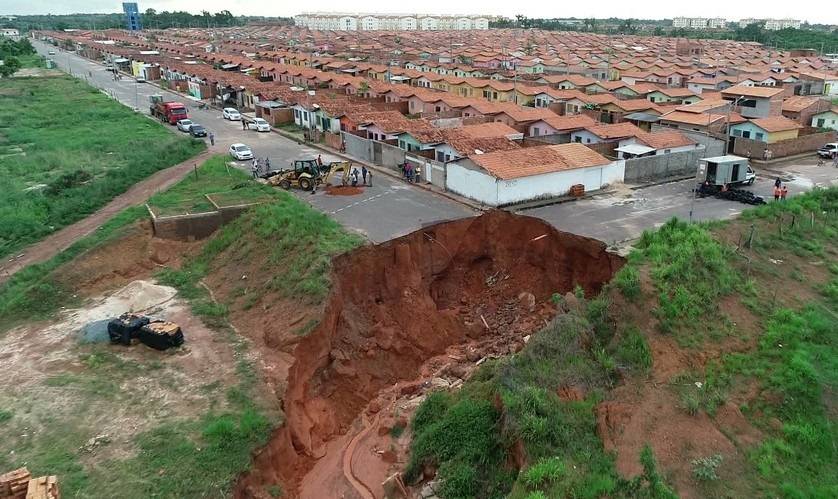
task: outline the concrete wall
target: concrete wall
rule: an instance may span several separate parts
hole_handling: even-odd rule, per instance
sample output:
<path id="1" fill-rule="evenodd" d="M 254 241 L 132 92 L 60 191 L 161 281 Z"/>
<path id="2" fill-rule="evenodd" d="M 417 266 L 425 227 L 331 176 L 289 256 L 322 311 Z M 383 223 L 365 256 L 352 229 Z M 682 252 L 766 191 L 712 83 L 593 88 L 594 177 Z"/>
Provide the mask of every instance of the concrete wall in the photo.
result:
<path id="1" fill-rule="evenodd" d="M 149 209 L 152 219 L 152 226 L 155 237 L 178 240 L 191 240 L 202 239 L 210 236 L 221 226 L 236 218 L 253 205 L 241 205 L 243 206 L 222 207 L 215 211 L 195 214 L 160 217 L 156 217 Z"/>
<path id="2" fill-rule="evenodd" d="M 371 162 L 373 158 L 372 141 L 344 132 L 341 134 L 346 145 L 346 153 L 359 159 L 362 161 Z"/>
<path id="3" fill-rule="evenodd" d="M 398 165 L 404 163 L 405 159 L 405 151 L 397 146 L 384 143 L 380 143 L 381 147 L 381 156 L 374 158 L 376 163 L 382 166 L 390 167 L 396 169 Z"/>
<path id="4" fill-rule="evenodd" d="M 415 167 L 420 166 L 422 174 L 422 180 L 444 189 L 446 186 L 446 164 L 418 155 L 408 153 L 405 156 L 405 161 L 409 162 Z"/>
<path id="5" fill-rule="evenodd" d="M 756 159 L 764 159 L 766 147 L 771 153 L 771 157 L 776 159 L 803 153 L 809 153 L 813 152 L 827 143 L 835 142 L 836 138 L 836 132 L 832 131 L 828 132 L 810 134 L 787 140 L 784 140 L 768 144 L 764 142 L 741 138 L 731 138 L 734 142 L 733 150 L 733 154 L 748 157 L 749 153 L 751 158 Z"/>
<path id="6" fill-rule="evenodd" d="M 675 152 L 666 154 L 630 159 L 625 161 L 625 183 L 641 183 L 676 176 L 684 176 L 695 174 L 697 168 L 698 160 L 705 157 L 711 157 L 718 154 L 705 154 L 705 149 L 701 148 L 688 151 Z"/>

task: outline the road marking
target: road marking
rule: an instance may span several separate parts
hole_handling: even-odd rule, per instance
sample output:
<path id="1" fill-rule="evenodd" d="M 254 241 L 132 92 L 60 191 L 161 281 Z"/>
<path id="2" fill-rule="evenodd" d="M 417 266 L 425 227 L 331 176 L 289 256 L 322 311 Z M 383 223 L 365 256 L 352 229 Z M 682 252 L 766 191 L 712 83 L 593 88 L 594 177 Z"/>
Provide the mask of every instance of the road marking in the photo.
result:
<path id="1" fill-rule="evenodd" d="M 372 201 L 392 192 L 391 190 L 387 190 L 377 195 L 369 197 L 333 211 L 329 212 L 329 214 L 335 214 L 362 204 Z"/>

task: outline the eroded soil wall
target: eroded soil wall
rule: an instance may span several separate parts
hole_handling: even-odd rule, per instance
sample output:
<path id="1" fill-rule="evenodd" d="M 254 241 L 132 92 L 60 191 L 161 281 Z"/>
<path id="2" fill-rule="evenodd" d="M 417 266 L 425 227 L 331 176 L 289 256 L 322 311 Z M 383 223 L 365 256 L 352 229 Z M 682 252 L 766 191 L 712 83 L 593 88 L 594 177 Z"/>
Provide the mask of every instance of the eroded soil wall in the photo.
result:
<path id="1" fill-rule="evenodd" d="M 370 400 L 383 389 L 398 382 L 415 378 L 422 362 L 452 346 L 500 332 L 518 331 L 525 335 L 543 326 L 543 319 L 535 311 L 549 302 L 552 293 L 565 293 L 580 285 L 588 293 L 596 293 L 624 263 L 620 257 L 607 252 L 603 242 L 558 231 L 539 219 L 495 211 L 477 217 L 434 225 L 380 245 L 361 248 L 333 260 L 333 284 L 320 325 L 297 345 L 283 404 L 287 423 L 275 432 L 269 444 L 255 457 L 253 470 L 238 482 L 236 497 L 258 497 L 266 484 L 283 483 L 284 497 L 295 497 L 297 485 L 316 459 L 324 455 L 326 442 L 344 433 Z"/>

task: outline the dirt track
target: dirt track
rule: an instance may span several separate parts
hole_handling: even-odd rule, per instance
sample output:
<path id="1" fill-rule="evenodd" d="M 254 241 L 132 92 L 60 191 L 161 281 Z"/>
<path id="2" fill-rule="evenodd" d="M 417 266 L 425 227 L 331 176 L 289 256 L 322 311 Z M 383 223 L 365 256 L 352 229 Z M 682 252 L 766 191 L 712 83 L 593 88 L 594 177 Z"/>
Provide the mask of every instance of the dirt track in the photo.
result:
<path id="1" fill-rule="evenodd" d="M 52 234 L 44 239 L 24 249 L 20 258 L 14 258 L 0 266 L 0 284 L 2 284 L 18 271 L 27 266 L 45 261 L 66 249 L 77 241 L 91 233 L 116 214 L 126 208 L 143 202 L 156 192 L 168 188 L 192 171 L 194 165 L 201 163 L 217 152 L 208 150 L 196 156 L 179 164 L 157 172 L 144 180 L 137 183 L 124 193 L 116 197 L 99 210 L 85 218 Z"/>

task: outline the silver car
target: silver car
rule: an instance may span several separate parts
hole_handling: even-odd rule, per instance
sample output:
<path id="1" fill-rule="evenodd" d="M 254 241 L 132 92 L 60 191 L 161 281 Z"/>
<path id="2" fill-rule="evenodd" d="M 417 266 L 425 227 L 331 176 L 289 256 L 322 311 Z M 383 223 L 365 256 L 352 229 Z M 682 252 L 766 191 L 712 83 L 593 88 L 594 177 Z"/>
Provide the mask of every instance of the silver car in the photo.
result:
<path id="1" fill-rule="evenodd" d="M 253 153 L 251 149 L 247 145 L 240 143 L 235 143 L 230 146 L 229 150 L 229 154 L 235 159 L 240 161 L 253 159 Z"/>

